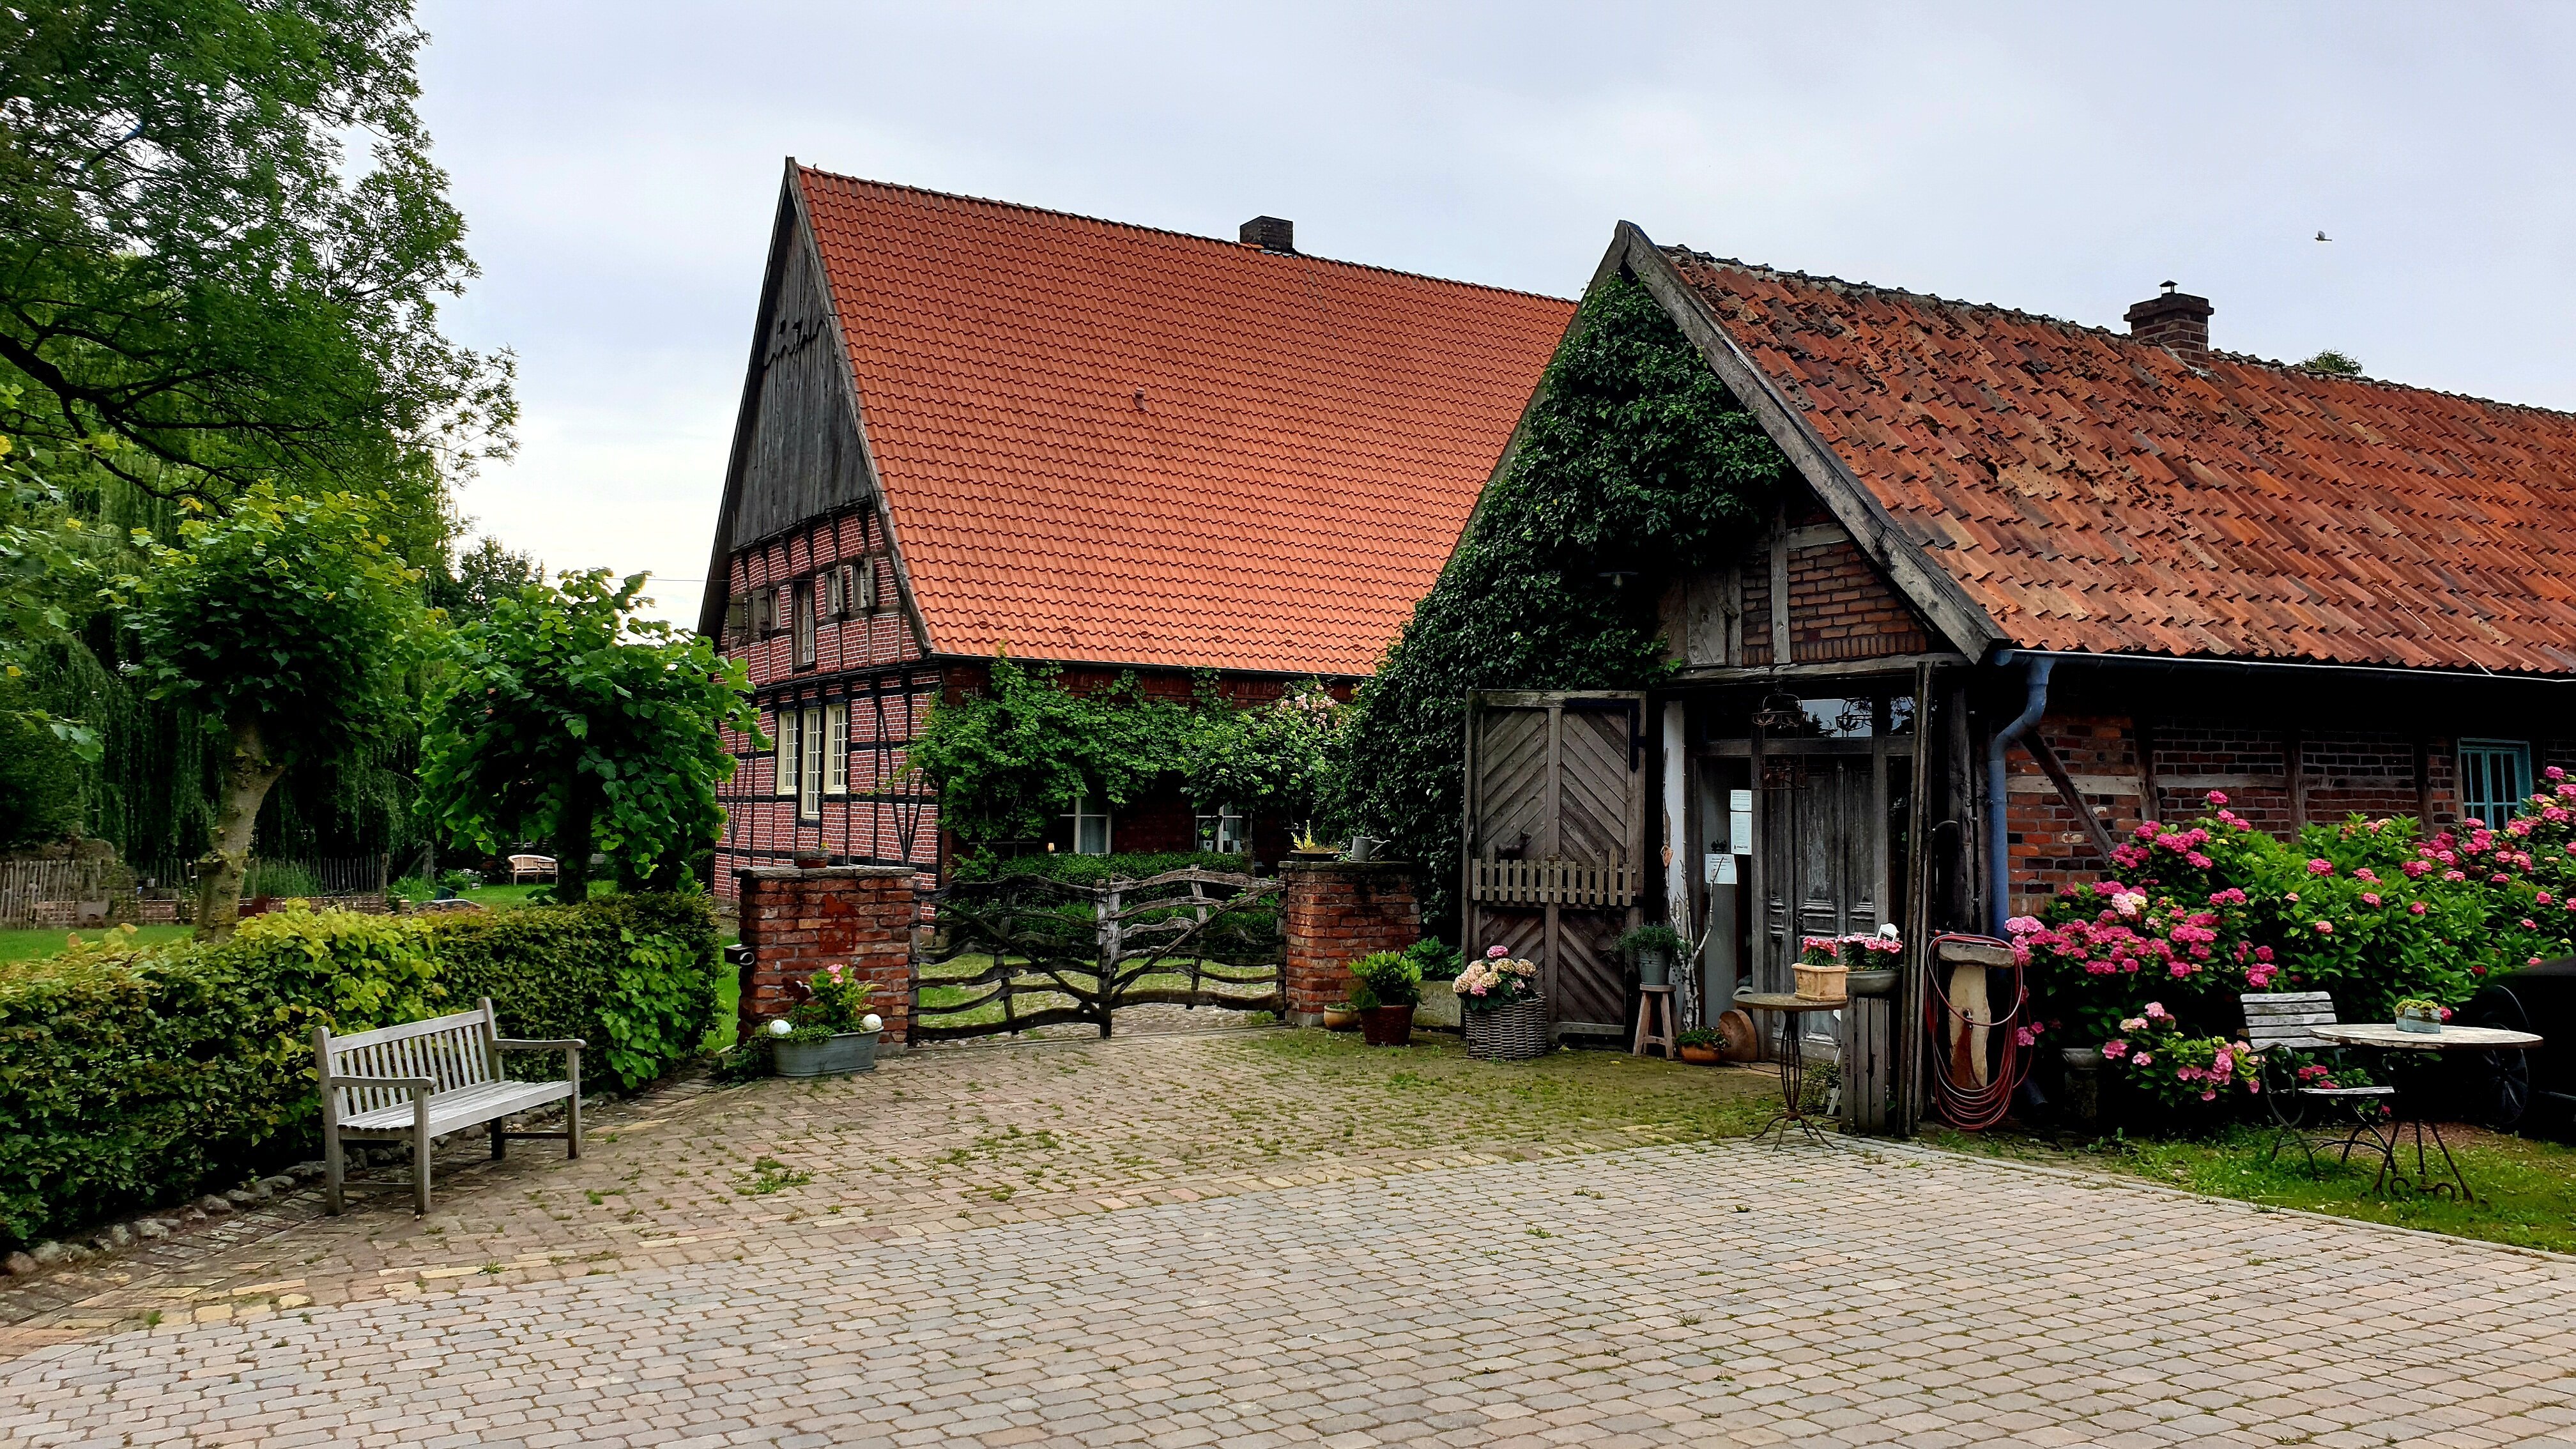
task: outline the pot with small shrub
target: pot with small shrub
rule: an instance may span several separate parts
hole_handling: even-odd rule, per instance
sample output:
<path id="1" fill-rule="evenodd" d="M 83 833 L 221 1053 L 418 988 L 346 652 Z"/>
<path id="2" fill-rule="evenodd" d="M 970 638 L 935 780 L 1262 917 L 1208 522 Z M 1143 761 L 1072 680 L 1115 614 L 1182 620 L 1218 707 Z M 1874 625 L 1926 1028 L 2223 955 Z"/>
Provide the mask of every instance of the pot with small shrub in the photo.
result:
<path id="1" fill-rule="evenodd" d="M 1723 1057 L 1723 1043 L 1719 1032 L 1710 1028 L 1697 1028 L 1682 1032 L 1677 1040 L 1681 1058 L 1685 1063 L 1701 1065 L 1717 1065 Z"/>
<path id="2" fill-rule="evenodd" d="M 1409 1046 L 1415 1008 L 1420 999 L 1421 971 L 1419 964 L 1402 952 L 1382 951 L 1361 958 L 1350 967 L 1353 979 L 1350 999 L 1359 1012 L 1363 1038 L 1368 1046 Z"/>
<path id="3" fill-rule="evenodd" d="M 1619 947 L 1635 961 L 1641 986 L 1668 986 L 1674 961 L 1682 952 L 1685 944 L 1678 932 L 1668 925 L 1652 924 L 1632 928 L 1619 939 Z"/>
<path id="4" fill-rule="evenodd" d="M 1347 1031 L 1356 1029 L 1361 1019 L 1357 1007 L 1349 1000 L 1327 1004 L 1322 1011 L 1323 1026 L 1329 1031 Z"/>
<path id="5" fill-rule="evenodd" d="M 871 1071 L 883 1019 L 867 1010 L 873 989 L 837 963 L 814 974 L 807 983 L 808 998 L 766 1024 L 777 1074 L 784 1077 L 814 1077 Z"/>

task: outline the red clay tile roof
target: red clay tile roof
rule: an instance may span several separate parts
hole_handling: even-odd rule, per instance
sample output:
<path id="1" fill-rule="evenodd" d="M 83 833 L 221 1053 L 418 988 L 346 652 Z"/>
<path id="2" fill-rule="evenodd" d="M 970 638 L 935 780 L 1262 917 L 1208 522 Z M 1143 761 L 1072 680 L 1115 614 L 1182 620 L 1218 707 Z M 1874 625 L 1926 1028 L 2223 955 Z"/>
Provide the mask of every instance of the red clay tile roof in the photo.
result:
<path id="1" fill-rule="evenodd" d="M 2576 670 L 2576 415 L 2350 379 L 2220 353 L 2190 367 L 2171 352 L 2104 331 L 2016 312 L 1754 267 L 1669 247 L 1663 251 L 1735 340 L 1931 559 L 1958 580 L 2010 639 L 2031 648 L 2559 673 Z"/>
<path id="2" fill-rule="evenodd" d="M 1434 579 L 1573 312 L 1573 303 L 1011 205 L 798 170 L 841 320 L 870 443 L 934 650 L 1073 660 L 1339 674 L 1368 673 Z"/>

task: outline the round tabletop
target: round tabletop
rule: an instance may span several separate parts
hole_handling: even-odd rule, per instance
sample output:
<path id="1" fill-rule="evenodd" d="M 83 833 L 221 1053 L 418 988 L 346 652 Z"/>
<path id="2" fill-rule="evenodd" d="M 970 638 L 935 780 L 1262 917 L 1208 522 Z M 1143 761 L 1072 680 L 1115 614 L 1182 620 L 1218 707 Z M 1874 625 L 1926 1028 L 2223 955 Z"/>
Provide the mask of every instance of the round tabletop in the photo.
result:
<path id="1" fill-rule="evenodd" d="M 1753 1009 L 1794 1013 L 1837 1010 L 1849 1004 L 1845 999 L 1822 1000 L 1799 996 L 1792 993 L 1762 993 L 1740 992 L 1732 998 L 1732 1004 Z"/>
<path id="2" fill-rule="evenodd" d="M 2537 1034 L 2498 1028 L 2444 1025 L 2438 1032 L 2405 1031 L 2388 1022 L 2317 1025 L 2308 1029 L 2318 1038 L 2344 1044 L 2385 1048 L 2431 1051 L 2453 1049 L 2517 1049 L 2541 1046 L 2545 1040 Z"/>

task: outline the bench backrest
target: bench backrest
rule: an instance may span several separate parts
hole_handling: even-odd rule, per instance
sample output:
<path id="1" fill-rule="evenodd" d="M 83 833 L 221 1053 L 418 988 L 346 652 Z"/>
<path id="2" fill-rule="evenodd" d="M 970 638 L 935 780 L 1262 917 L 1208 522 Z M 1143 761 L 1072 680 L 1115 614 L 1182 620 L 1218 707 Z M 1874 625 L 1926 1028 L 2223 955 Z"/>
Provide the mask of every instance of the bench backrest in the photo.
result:
<path id="1" fill-rule="evenodd" d="M 2334 1045 L 2314 1035 L 2312 1027 L 2337 1024 L 2336 1010 L 2329 992 L 2245 992 L 2239 997 L 2246 1024 L 2246 1040 L 2257 1049 L 2278 1047 L 2294 1050 L 2324 1049 Z"/>
<path id="2" fill-rule="evenodd" d="M 529 854 L 508 856 L 508 864 L 514 870 L 535 870 L 554 869 L 557 863 L 552 857 Z"/>
<path id="3" fill-rule="evenodd" d="M 426 1077 L 434 1080 L 440 1093 L 499 1079 L 494 1043 L 497 1033 L 489 999 L 473 1010 L 340 1037 L 323 1036 L 318 1047 L 331 1077 Z M 335 1089 L 340 1117 L 409 1101 L 408 1092 L 392 1088 L 359 1086 Z"/>

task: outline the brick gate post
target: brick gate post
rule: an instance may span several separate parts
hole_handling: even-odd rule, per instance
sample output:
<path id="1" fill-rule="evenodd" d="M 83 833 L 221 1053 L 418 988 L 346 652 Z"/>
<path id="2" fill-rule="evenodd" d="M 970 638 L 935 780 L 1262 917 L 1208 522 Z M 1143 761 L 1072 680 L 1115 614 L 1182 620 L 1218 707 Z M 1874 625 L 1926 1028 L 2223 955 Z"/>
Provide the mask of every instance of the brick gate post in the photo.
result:
<path id="1" fill-rule="evenodd" d="M 903 866 L 842 866 L 819 868 L 750 868 L 736 871 L 741 942 L 751 949 L 752 962 L 742 969 L 740 1016 L 746 1033 L 764 1019 L 780 1014 L 803 998 L 803 982 L 816 971 L 838 962 L 874 988 L 871 1008 L 885 1020 L 886 1040 L 902 1043 L 909 1018 L 914 869 Z"/>
<path id="2" fill-rule="evenodd" d="M 1283 911 L 1285 936 L 1284 979 L 1288 1023 L 1302 1027 L 1320 1024 L 1324 1007 L 1349 995 L 1351 961 L 1381 950 L 1401 950 L 1421 938 L 1420 917 L 1413 884 L 1413 866 L 1407 862 L 1288 861 L 1280 867 L 1286 882 Z"/>

